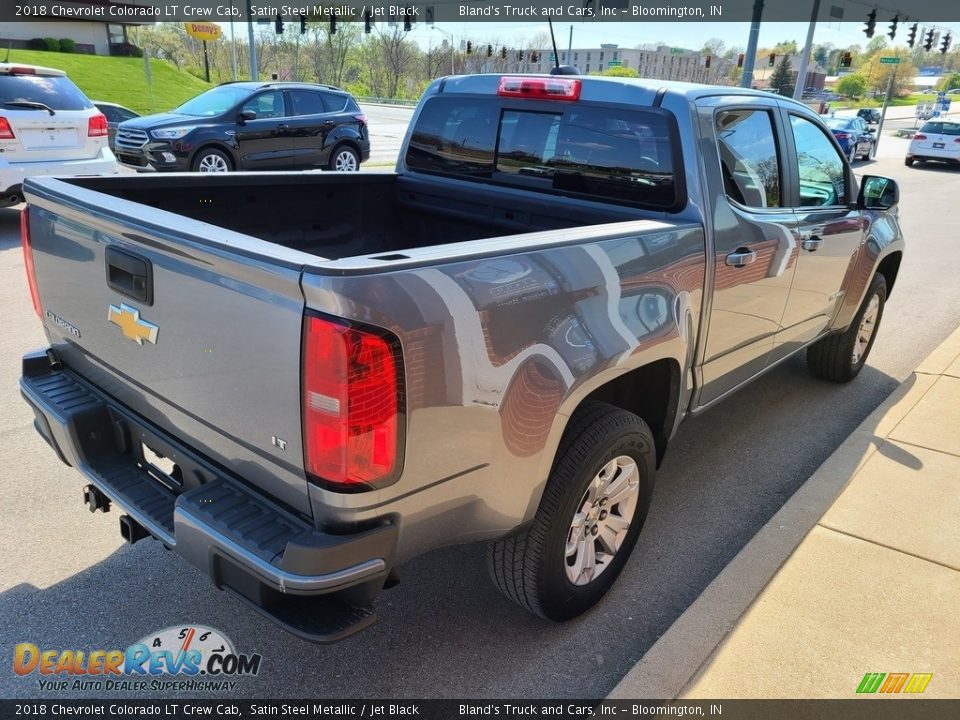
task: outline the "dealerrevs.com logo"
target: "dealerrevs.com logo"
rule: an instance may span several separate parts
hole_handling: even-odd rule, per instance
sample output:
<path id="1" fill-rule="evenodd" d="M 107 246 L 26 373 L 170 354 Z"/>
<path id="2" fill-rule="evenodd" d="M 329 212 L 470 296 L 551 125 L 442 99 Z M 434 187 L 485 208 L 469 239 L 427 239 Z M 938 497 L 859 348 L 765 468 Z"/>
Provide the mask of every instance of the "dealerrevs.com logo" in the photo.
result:
<path id="1" fill-rule="evenodd" d="M 13 669 L 16 674 L 25 677 L 36 676 L 39 689 L 50 691 L 172 691 L 234 690 L 237 684 L 236 677 L 258 675 L 262 658 L 260 654 L 237 653 L 232 642 L 219 630 L 197 625 L 172 626 L 150 635 L 124 649 L 50 649 L 26 642 L 15 645 Z"/>

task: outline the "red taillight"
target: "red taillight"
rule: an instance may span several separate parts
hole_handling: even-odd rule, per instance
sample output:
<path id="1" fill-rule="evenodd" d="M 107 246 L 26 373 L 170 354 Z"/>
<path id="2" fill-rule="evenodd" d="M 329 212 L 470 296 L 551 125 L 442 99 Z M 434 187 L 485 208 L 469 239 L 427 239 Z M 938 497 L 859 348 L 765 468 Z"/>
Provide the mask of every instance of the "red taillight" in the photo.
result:
<path id="1" fill-rule="evenodd" d="M 960 143 L 960 137 L 956 137 L 954 141 L 956 143 Z"/>
<path id="2" fill-rule="evenodd" d="M 303 349 L 303 430 L 305 469 L 311 479 L 332 484 L 341 490 L 364 490 L 390 479 L 397 469 L 400 421 L 399 354 L 395 344 L 383 335 L 312 316 L 306 316 Z"/>
<path id="3" fill-rule="evenodd" d="M 99 113 L 90 117 L 88 123 L 88 137 L 104 137 L 108 135 L 108 125 L 106 117 L 103 114 Z"/>
<path id="4" fill-rule="evenodd" d="M 6 117 L 0 117 L 0 139 L 14 139 L 15 135 L 9 122 Z"/>
<path id="5" fill-rule="evenodd" d="M 497 94 L 500 96 L 536 99 L 545 99 L 575 101 L 579 99 L 581 90 L 581 79 L 553 77 L 548 78 L 532 77 L 518 77 L 506 76 L 501 77 Z"/>
<path id="6" fill-rule="evenodd" d="M 20 217 L 20 228 L 23 254 L 28 284 L 34 309 L 38 316 L 42 318 L 42 315 L 37 284 L 30 238 L 30 230 L 29 207 L 25 207 L 21 212 Z"/>
<path id="7" fill-rule="evenodd" d="M 912 139 L 915 140 L 926 140 L 927 136 L 921 133 L 915 133 Z"/>
<path id="8" fill-rule="evenodd" d="M 837 139 L 839 140 L 848 139 L 850 136 L 850 134 L 845 132 L 835 132 L 834 134 Z"/>
<path id="9" fill-rule="evenodd" d="M 364 114 L 356 114 L 355 116 L 354 114 L 354 119 L 362 123 L 366 123 L 367 121 L 367 116 Z"/>
<path id="10" fill-rule="evenodd" d="M 13 66 L 8 69 L 8 73 L 11 75 L 36 75 L 36 69 L 31 67 Z"/>

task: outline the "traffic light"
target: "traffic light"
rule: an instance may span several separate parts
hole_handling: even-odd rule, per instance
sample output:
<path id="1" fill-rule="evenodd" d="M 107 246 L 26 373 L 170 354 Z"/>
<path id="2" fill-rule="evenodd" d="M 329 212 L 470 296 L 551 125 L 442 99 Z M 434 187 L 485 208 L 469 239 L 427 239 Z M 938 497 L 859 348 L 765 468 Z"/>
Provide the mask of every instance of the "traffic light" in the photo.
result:
<path id="1" fill-rule="evenodd" d="M 473 50 L 473 46 L 472 41 L 467 41 L 466 46 L 466 54 L 472 54 Z"/>
<path id="2" fill-rule="evenodd" d="M 300 34 L 305 34 L 307 29 L 307 23 L 305 15 L 299 15 L 300 25 Z"/>
<path id="3" fill-rule="evenodd" d="M 531 63 L 535 63 L 533 64 L 539 63 L 539 54 L 536 52 L 532 52 L 531 55 Z"/>
<path id="4" fill-rule="evenodd" d="M 846 68 L 850 68 L 852 65 L 852 55 L 849 51 L 845 51 L 842 56 L 840 63 L 840 67 Z"/>
<path id="5" fill-rule="evenodd" d="M 893 17 L 889 26 L 889 31 L 887 34 L 891 41 L 895 39 L 897 28 L 900 18 L 899 13 Z"/>
<path id="6" fill-rule="evenodd" d="M 282 17 L 282 15 L 278 13 L 275 20 L 275 34 L 282 34 L 284 30 L 284 23 Z"/>
<path id="7" fill-rule="evenodd" d="M 403 8 L 403 28 L 405 32 L 409 32 L 412 28 L 412 22 L 410 13 L 408 8 Z"/>
<path id="8" fill-rule="evenodd" d="M 523 57 L 523 52 L 524 51 L 521 50 L 517 51 L 516 58 L 517 62 L 518 62 L 522 61 Z"/>
<path id="9" fill-rule="evenodd" d="M 489 58 L 492 57 L 493 51 L 493 46 L 488 44 L 486 52 L 486 56 Z"/>
<path id="10" fill-rule="evenodd" d="M 371 33 L 373 24 L 372 13 L 370 10 L 366 10 L 364 14 L 364 32 L 367 34 Z"/>
<path id="11" fill-rule="evenodd" d="M 711 65 L 711 55 L 706 55 L 704 61 L 704 67 L 705 69 L 709 69 Z"/>
<path id="12" fill-rule="evenodd" d="M 330 21 L 329 30 L 331 35 L 336 34 L 337 30 L 337 21 L 335 15 L 331 14 L 329 23 Z"/>
<path id="13" fill-rule="evenodd" d="M 868 15 L 868 19 L 865 23 L 863 31 L 867 38 L 872 38 L 874 34 L 876 22 L 877 10 L 873 9 Z"/>
<path id="14" fill-rule="evenodd" d="M 950 48 L 952 41 L 952 37 L 950 33 L 947 33 L 943 39 L 940 48 L 940 54 L 946 54 Z"/>
<path id="15" fill-rule="evenodd" d="M 774 67 L 776 62 L 776 54 L 772 52 L 769 56 L 768 61 L 768 67 Z"/>
<path id="16" fill-rule="evenodd" d="M 500 55 L 501 59 L 506 60 L 507 56 L 507 51 L 506 47 L 502 47 Z"/>
<path id="17" fill-rule="evenodd" d="M 745 58 L 745 54 L 741 52 L 738 56 L 737 65 L 738 68 L 742 68 L 744 64 Z"/>
<path id="18" fill-rule="evenodd" d="M 923 46 L 924 50 L 929 51 L 931 50 L 934 43 L 935 34 L 933 29 L 929 29 L 926 36 Z"/>
<path id="19" fill-rule="evenodd" d="M 909 31 L 907 43 L 910 48 L 912 48 L 915 46 L 917 31 L 918 33 L 918 23 L 914 23 L 911 27 Z"/>

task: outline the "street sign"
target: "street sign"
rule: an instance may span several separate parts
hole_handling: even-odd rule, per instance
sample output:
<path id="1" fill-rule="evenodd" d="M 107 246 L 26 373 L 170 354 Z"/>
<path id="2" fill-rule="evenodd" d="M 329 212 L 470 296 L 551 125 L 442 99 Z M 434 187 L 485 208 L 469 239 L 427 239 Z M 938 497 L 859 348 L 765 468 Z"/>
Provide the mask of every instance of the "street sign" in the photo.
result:
<path id="1" fill-rule="evenodd" d="M 685 48 L 675 47 L 671 47 L 670 49 L 670 53 L 673 54 L 682 54 L 687 51 L 686 50 Z"/>
<path id="2" fill-rule="evenodd" d="M 622 62 L 618 60 L 610 60 L 612 61 L 608 61 L 607 66 L 610 67 L 617 67 L 622 66 Z"/>
<path id="3" fill-rule="evenodd" d="M 880 57 L 880 64 L 900 64 L 900 57 Z"/>
<path id="4" fill-rule="evenodd" d="M 185 24 L 185 29 L 188 35 L 196 39 L 205 41 L 218 39 L 222 33 L 220 26 L 213 23 L 196 23 L 190 22 Z"/>

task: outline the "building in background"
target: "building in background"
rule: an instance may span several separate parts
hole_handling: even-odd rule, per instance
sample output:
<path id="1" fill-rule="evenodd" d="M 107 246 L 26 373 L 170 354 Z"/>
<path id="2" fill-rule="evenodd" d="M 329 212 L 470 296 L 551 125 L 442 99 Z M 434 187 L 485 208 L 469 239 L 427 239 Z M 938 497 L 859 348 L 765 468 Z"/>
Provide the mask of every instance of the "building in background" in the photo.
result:
<path id="1" fill-rule="evenodd" d="M 662 45 L 655 50 L 621 48 L 615 44 L 604 44 L 596 48 L 578 48 L 560 51 L 560 65 L 574 65 L 583 74 L 597 73 L 616 67 L 634 69 L 644 78 L 715 84 L 724 84 L 733 65 L 731 61 L 718 56 L 711 56 L 708 69 L 706 53 Z M 524 72 L 549 72 L 555 63 L 552 49 L 536 50 L 538 63 L 527 62 Z"/>
<path id="2" fill-rule="evenodd" d="M 15 49 L 44 49 L 33 45 L 31 41 L 46 38 L 74 40 L 73 52 L 100 55 L 129 55 L 136 42 L 131 29 L 138 25 L 153 24 L 153 21 L 130 21 L 125 18 L 118 22 L 115 17 L 102 20 L 64 19 L 4 23 L 0 28 L 0 60 L 8 47 Z M 93 6 L 129 6 L 138 4 L 134 0 L 64 0 L 58 5 L 66 7 L 89 8 Z"/>

